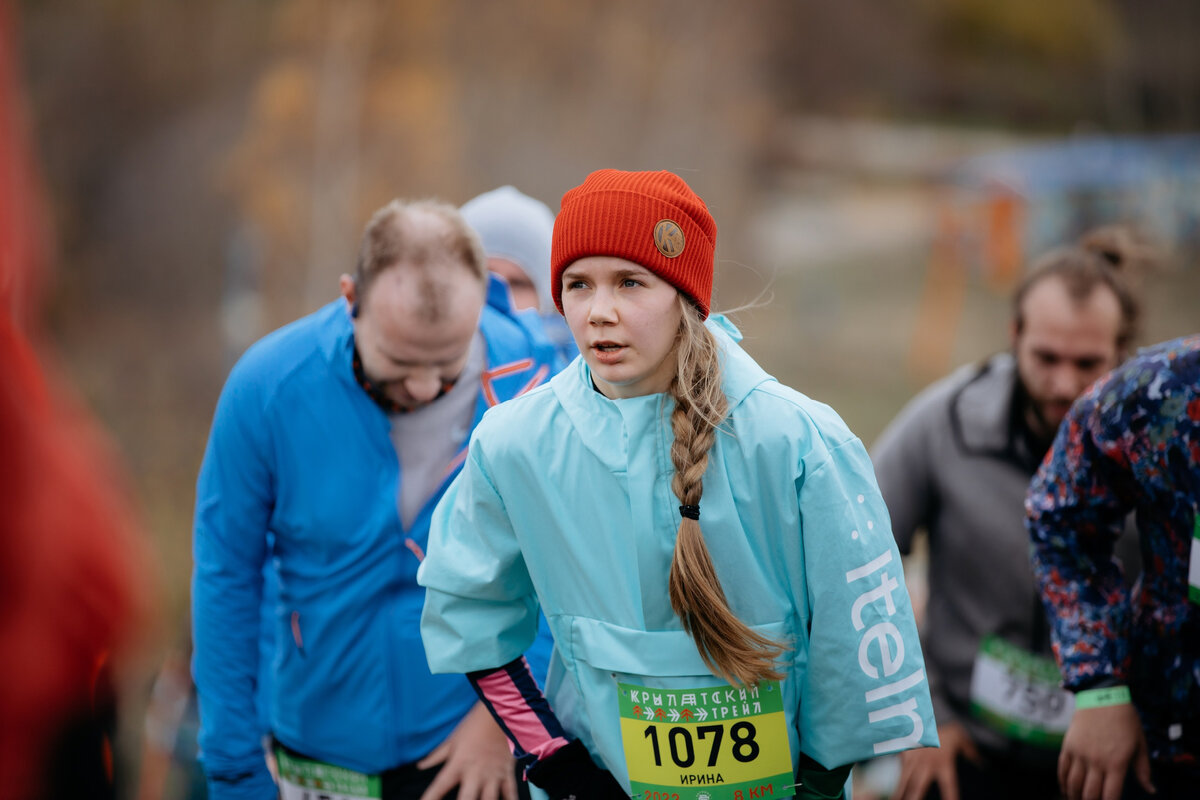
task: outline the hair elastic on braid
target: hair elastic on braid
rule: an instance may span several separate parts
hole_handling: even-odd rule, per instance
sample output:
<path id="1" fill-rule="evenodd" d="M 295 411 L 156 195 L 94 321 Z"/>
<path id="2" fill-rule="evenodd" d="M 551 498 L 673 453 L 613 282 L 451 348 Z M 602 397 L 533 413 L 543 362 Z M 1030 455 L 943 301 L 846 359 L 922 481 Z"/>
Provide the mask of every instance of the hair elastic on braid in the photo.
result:
<path id="1" fill-rule="evenodd" d="M 680 505 L 679 510 L 682 517 L 688 518 L 694 520 L 698 520 L 700 516 L 700 509 L 699 505 Z"/>

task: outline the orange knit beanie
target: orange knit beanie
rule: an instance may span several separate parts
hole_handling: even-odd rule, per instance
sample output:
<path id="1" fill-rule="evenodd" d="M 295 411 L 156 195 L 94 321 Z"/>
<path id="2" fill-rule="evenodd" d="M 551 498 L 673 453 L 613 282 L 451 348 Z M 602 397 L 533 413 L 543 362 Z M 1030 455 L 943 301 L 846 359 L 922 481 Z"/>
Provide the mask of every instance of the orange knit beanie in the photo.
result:
<path id="1" fill-rule="evenodd" d="M 551 256 L 552 296 L 561 313 L 562 273 L 573 261 L 590 256 L 613 256 L 636 262 L 676 287 L 696 303 L 705 318 L 709 312 L 713 280 L 716 225 L 703 200 L 679 177 L 667 171 L 631 172 L 606 169 L 592 172 L 582 184 L 565 193 L 554 225 Z"/>

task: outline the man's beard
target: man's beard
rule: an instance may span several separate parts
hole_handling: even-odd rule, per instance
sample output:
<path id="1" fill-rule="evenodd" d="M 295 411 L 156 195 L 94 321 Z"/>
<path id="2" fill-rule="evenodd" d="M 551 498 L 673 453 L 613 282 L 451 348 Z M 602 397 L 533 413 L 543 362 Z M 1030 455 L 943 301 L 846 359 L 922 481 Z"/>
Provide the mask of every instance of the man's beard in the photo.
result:
<path id="1" fill-rule="evenodd" d="M 1023 381 L 1018 376 L 1017 385 L 1017 399 L 1020 409 L 1018 417 L 1025 432 L 1031 452 L 1039 461 L 1050 448 L 1057 432 L 1061 419 L 1057 422 L 1053 422 L 1046 416 L 1043 403 L 1034 398 L 1027 389 Z"/>

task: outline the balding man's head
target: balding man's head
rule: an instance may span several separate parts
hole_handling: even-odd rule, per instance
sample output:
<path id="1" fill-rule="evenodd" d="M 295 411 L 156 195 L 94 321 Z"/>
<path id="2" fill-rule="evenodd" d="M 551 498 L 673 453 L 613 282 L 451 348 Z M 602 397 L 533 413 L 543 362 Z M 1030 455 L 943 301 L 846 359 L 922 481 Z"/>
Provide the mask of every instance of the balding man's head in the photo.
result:
<path id="1" fill-rule="evenodd" d="M 355 341 L 365 375 L 400 408 L 413 408 L 435 399 L 444 387 L 454 382 L 466 363 L 486 298 L 487 265 L 478 239 L 452 206 L 434 202 L 402 203 L 395 200 L 374 215 L 364 235 L 355 278 L 342 275 L 342 292 L 355 312 Z"/>
<path id="2" fill-rule="evenodd" d="M 366 297 L 378 276 L 387 269 L 399 267 L 418 271 L 429 278 L 424 284 L 431 302 L 436 303 L 438 296 L 438 278 L 453 269 L 463 269 L 484 287 L 487 281 L 487 263 L 479 238 L 453 206 L 435 201 L 405 202 L 394 200 L 374 214 L 364 232 L 357 261 L 355 279 L 360 302 Z"/>

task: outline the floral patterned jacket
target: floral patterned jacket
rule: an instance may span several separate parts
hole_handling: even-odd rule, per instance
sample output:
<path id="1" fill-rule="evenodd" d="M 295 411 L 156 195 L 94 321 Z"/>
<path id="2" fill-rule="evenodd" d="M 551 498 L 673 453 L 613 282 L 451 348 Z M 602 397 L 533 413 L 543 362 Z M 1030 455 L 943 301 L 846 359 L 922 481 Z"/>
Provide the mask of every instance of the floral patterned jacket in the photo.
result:
<path id="1" fill-rule="evenodd" d="M 1196 516 L 1200 500 L 1200 334 L 1149 347 L 1093 385 L 1074 405 L 1029 490 L 1026 506 L 1036 577 L 1052 629 L 1053 645 L 1067 689 L 1078 690 L 1105 683 L 1128 683 L 1146 731 L 1153 759 L 1196 763 L 1200 745 L 1200 605 L 1189 599 L 1189 565 L 1200 529 Z M 1136 512 L 1144 571 L 1130 593 L 1122 578 L 1120 562 L 1113 558 L 1113 544 L 1129 511 Z"/>

